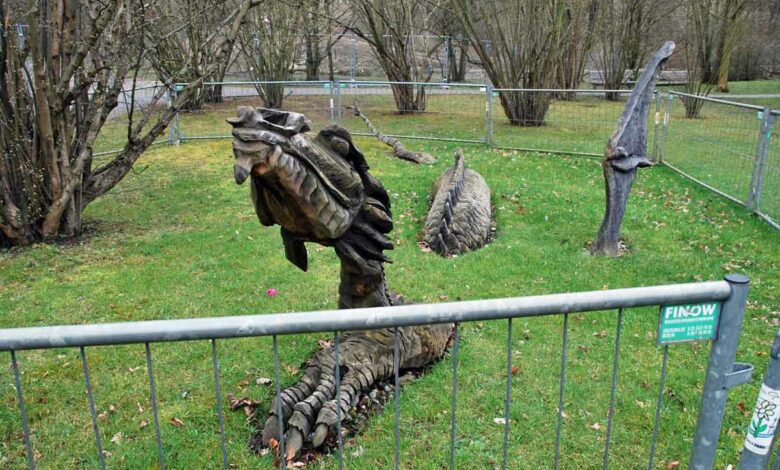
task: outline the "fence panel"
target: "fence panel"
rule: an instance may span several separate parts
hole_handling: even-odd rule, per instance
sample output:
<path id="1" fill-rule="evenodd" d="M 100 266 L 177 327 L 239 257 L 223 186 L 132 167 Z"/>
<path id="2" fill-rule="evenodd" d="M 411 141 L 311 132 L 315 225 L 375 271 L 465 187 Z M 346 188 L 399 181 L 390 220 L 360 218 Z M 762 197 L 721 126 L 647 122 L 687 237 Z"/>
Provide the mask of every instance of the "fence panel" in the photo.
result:
<path id="1" fill-rule="evenodd" d="M 347 108 L 357 101 L 361 110 L 379 130 L 388 135 L 413 139 L 438 140 L 446 140 L 477 143 L 484 142 L 485 134 L 485 87 L 478 85 L 431 83 L 393 82 L 348 82 L 339 82 L 338 96 L 340 115 L 340 123 L 352 133 L 358 135 L 367 135 L 368 130 L 362 120 Z M 398 101 L 394 95 L 394 89 L 398 93 L 410 93 L 419 94 L 419 90 L 424 90 L 425 102 L 424 108 L 416 107 L 410 102 Z"/>
<path id="2" fill-rule="evenodd" d="M 275 396 L 280 397 L 281 383 L 293 381 L 299 372 L 289 370 L 290 352 L 277 343 L 293 346 L 303 333 L 334 333 L 332 344 L 338 352 L 342 331 L 390 327 L 395 333 L 393 349 L 394 414 L 385 413 L 381 432 L 394 440 L 395 453 L 382 443 L 379 460 L 360 461 L 362 451 L 345 451 L 346 443 L 338 439 L 337 456 L 339 467 L 347 458 L 358 467 L 404 465 L 424 462 L 448 467 L 503 463 L 503 467 L 548 466 L 579 469 L 598 460 L 607 469 L 612 458 L 616 465 L 636 464 L 652 468 L 657 449 L 664 449 L 664 457 L 688 452 L 690 425 L 682 431 L 667 402 L 665 380 L 674 383 L 675 394 L 685 394 L 698 401 L 696 389 L 681 388 L 680 375 L 667 378 L 668 346 L 654 364 L 661 368 L 655 410 L 629 420 L 619 414 L 641 397 L 648 408 L 655 399 L 654 374 L 636 366 L 636 350 L 625 360 L 628 366 L 617 367 L 626 343 L 647 341 L 653 337 L 638 334 L 631 317 L 660 314 L 653 306 L 722 301 L 720 330 L 712 345 L 707 374 L 697 365 L 696 383 L 705 375 L 704 394 L 713 393 L 713 399 L 702 401 L 695 442 L 703 442 L 691 457 L 692 465 L 713 460 L 725 404 L 725 390 L 739 383 L 732 373 L 748 285 L 744 276 L 728 276 L 726 281 L 462 302 L 317 312 L 0 330 L 0 351 L 10 351 L 22 433 L 8 447 L 18 463 L 26 455 L 29 468 L 35 468 L 39 457 L 45 463 L 73 461 L 74 456 L 63 456 L 56 439 L 71 432 L 80 443 L 76 461 L 102 467 L 107 459 L 134 467 L 215 465 L 231 469 L 245 440 L 226 431 L 221 409 L 223 382 L 232 383 L 245 374 L 246 350 L 231 354 L 232 344 L 221 339 L 250 337 L 256 366 L 273 370 Z M 450 353 L 452 391 L 399 401 L 399 327 L 446 322 L 457 324 Z M 53 398 L 72 401 L 58 391 L 79 381 L 77 370 L 83 371 L 81 391 L 86 387 L 89 407 L 77 400 L 86 417 L 54 430 L 38 423 L 52 419 Z M 58 354 L 53 362 L 44 358 L 44 370 L 24 369 L 41 351 L 26 352 L 19 360 L 20 350 L 78 348 L 82 363 L 69 365 L 68 355 Z M 506 346 L 506 365 L 501 354 L 487 355 L 469 340 L 484 328 L 499 347 Z M 579 312 L 611 312 L 617 315 L 588 316 L 599 329 L 610 323 L 615 338 L 596 347 L 594 337 L 612 337 L 606 330 L 593 334 Z M 106 382 L 119 381 L 130 402 L 107 405 Z M 419 422 L 416 406 L 435 407 L 437 419 Z M 118 365 L 109 352 L 124 348 L 134 367 Z M 521 339 L 512 337 L 512 321 L 522 328 L 530 320 L 541 329 L 524 329 Z M 636 426 L 655 429 L 650 439 L 636 439 Z M 561 325 L 556 340 L 539 335 L 546 327 Z M 183 439 L 203 447 L 201 452 L 186 452 Z M 188 411 L 192 404 L 217 400 L 217 404 Z M 108 444 L 116 456 L 101 452 L 101 435 Z M 272 337 L 273 357 L 266 339 L 259 348 L 257 336 Z M 182 346 L 196 351 L 192 358 L 177 354 Z M 549 315 L 563 317 L 561 322 L 530 318 Z M 177 348 L 158 342 L 191 341 Z M 301 359 L 302 348 L 297 347 L 291 364 Z M 440 381 L 450 378 L 449 373 L 434 373 Z M 560 367 L 550 367 L 557 359 L 556 349 L 560 351 Z M 512 356 L 523 357 L 516 371 Z M 55 449 L 41 447 L 45 437 Z M 521 367 L 524 380 L 513 380 Z M 427 440 L 420 455 L 420 438 Z M 279 370 L 284 356 L 286 373 Z M 336 434 L 341 437 L 341 415 Z M 99 344 L 116 347 L 95 349 Z M 336 384 L 341 371 L 335 368 Z M 539 374 L 539 381 L 527 380 Z M 472 392 L 461 395 L 459 388 Z"/>
<path id="3" fill-rule="evenodd" d="M 608 101 L 604 90 L 566 90 L 560 89 L 538 90 L 516 89 L 494 89 L 492 111 L 494 143 L 497 148 L 583 155 L 601 157 L 607 140 L 613 131 L 631 90 L 615 90 L 608 93 L 616 99 Z M 648 156 L 653 154 L 656 118 L 654 101 L 648 115 Z"/>
<path id="4" fill-rule="evenodd" d="M 248 82 L 206 82 L 205 87 L 208 92 L 220 97 L 221 102 L 206 102 L 200 109 L 189 112 L 181 112 L 179 117 L 178 136 L 180 141 L 203 139 L 218 139 L 231 138 L 231 127 L 226 120 L 231 117 L 235 117 L 237 106 L 267 107 L 274 100 L 281 99 L 282 105 L 278 109 L 288 110 L 303 113 L 311 120 L 314 130 L 328 126 L 331 116 L 331 86 L 329 81 L 275 81 L 262 82 L 250 81 Z"/>
<path id="5" fill-rule="evenodd" d="M 669 96 L 669 115 L 663 154 L 664 162 L 692 177 L 718 190 L 731 199 L 740 203 L 747 203 L 751 189 L 751 182 L 756 159 L 756 150 L 760 133 L 761 113 L 754 107 L 737 103 L 730 104 L 726 102 L 671 92 Z M 690 108 L 699 106 L 698 117 L 693 118 L 686 114 L 686 100 Z"/>
<path id="6" fill-rule="evenodd" d="M 147 112 L 154 116 L 170 105 L 170 96 L 167 87 L 159 83 L 146 82 L 137 84 L 134 89 L 131 81 L 127 81 L 124 88 L 117 97 L 117 105 L 111 112 L 107 121 L 96 139 L 94 149 L 96 159 L 99 165 L 101 157 L 107 158 L 112 154 L 116 153 L 124 147 L 127 139 L 127 124 L 139 122 Z M 163 133 L 154 144 L 168 142 L 170 136 Z M 153 117 L 147 127 L 154 123 Z"/>

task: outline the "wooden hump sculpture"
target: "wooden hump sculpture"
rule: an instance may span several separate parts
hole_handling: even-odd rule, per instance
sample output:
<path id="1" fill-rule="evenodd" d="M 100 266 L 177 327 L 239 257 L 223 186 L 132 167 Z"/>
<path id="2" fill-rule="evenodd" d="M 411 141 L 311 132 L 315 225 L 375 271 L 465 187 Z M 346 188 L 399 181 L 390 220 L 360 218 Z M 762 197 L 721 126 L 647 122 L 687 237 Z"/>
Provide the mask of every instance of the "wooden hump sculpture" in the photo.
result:
<path id="1" fill-rule="evenodd" d="M 339 295 L 339 308 L 387 306 L 392 303 L 386 287 L 383 263 L 389 261 L 382 251 L 394 248 L 387 235 L 392 229 L 391 206 L 387 191 L 369 172 L 365 157 L 355 146 L 349 133 L 341 127 L 331 126 L 315 134 L 310 132 L 312 123 L 301 114 L 260 108 L 238 107 L 238 117 L 228 120 L 233 127 L 234 174 L 237 185 L 250 180 L 251 197 L 259 220 L 265 226 L 280 225 L 286 258 L 302 270 L 307 271 L 308 261 L 305 241 L 334 247 L 341 264 Z M 394 332 L 388 329 L 346 333 L 340 344 L 340 396 L 336 396 L 336 367 L 334 350 L 330 347 L 323 348 L 307 361 L 299 382 L 281 392 L 281 403 L 274 401 L 263 429 L 255 442 L 266 446 L 281 439 L 277 410 L 281 409 L 285 423 L 286 459 L 292 461 L 304 446 L 320 447 L 335 432 L 338 406 L 345 423 L 350 420 L 350 408 L 355 405 L 361 392 L 368 390 L 375 382 L 392 377 Z M 402 369 L 419 368 L 441 357 L 448 345 L 453 324 L 399 328 L 399 364 Z"/>
<path id="2" fill-rule="evenodd" d="M 462 151 L 459 147 L 456 151 L 455 164 L 441 175 L 434 184 L 432 191 L 432 204 L 424 224 L 423 241 L 434 251 L 443 256 L 457 255 L 478 249 L 489 241 L 491 230 L 491 210 L 490 191 L 483 177 L 477 172 L 466 167 Z"/>
<path id="3" fill-rule="evenodd" d="M 669 41 L 663 45 L 645 67 L 629 97 L 616 127 L 607 144 L 602 164 L 605 182 L 606 196 L 605 214 L 599 230 L 590 250 L 592 254 L 615 256 L 619 255 L 620 226 L 626 210 L 629 194 L 638 168 L 651 166 L 652 162 L 646 158 L 647 138 L 647 116 L 653 96 L 654 87 L 662 66 L 671 55 L 675 47 L 674 42 Z"/>

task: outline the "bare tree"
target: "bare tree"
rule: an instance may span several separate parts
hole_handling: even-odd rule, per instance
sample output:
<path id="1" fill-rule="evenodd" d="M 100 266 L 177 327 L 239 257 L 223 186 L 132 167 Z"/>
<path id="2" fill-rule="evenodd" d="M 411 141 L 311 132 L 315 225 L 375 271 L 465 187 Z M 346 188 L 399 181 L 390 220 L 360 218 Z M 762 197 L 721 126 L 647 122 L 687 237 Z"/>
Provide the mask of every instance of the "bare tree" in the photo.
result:
<path id="1" fill-rule="evenodd" d="M 686 16 L 685 55 L 688 71 L 688 78 L 685 89 L 687 93 L 698 95 L 707 95 L 720 81 L 726 89 L 728 71 L 732 52 L 739 39 L 739 34 L 745 30 L 739 26 L 748 13 L 749 0 L 689 0 L 686 4 Z M 703 103 L 700 99 L 683 99 L 687 117 L 692 118 L 698 117 Z"/>
<path id="2" fill-rule="evenodd" d="M 598 63 L 602 72 L 605 89 L 614 90 L 623 88 L 627 78 L 638 77 L 639 68 L 656 44 L 648 44 L 649 32 L 661 19 L 670 16 L 678 6 L 680 2 L 664 0 L 603 0 L 603 5 L 598 26 L 600 49 Z M 619 93 L 608 92 L 605 97 L 610 100 L 618 100 Z M 626 71 L 632 72 L 627 76 Z"/>
<path id="3" fill-rule="evenodd" d="M 543 2 L 536 0 L 452 0 L 453 8 L 460 18 L 486 73 L 496 88 L 549 88 L 556 84 L 556 76 L 564 48 L 564 35 L 566 23 L 564 13 L 567 3 L 562 0 Z M 542 124 L 550 102 L 550 95 L 517 91 L 501 91 L 499 95 L 504 112 L 512 125 L 537 126 Z"/>
<path id="4" fill-rule="evenodd" d="M 368 43 L 387 78 L 393 82 L 428 82 L 433 72 L 431 58 L 436 47 L 420 46 L 414 39 L 414 35 L 428 31 L 433 16 L 437 11 L 436 1 L 402 0 L 385 1 L 381 0 L 348 0 L 347 5 L 351 13 L 351 22 L 345 25 L 357 35 Z M 423 86 L 398 84 L 392 84 L 392 90 L 398 112 L 404 114 L 424 111 L 426 104 L 425 90 Z"/>
<path id="5" fill-rule="evenodd" d="M 573 0 L 564 9 L 565 29 L 563 47 L 558 74 L 558 87 L 565 89 L 578 89 L 582 79 L 582 75 L 594 42 L 597 19 L 600 12 L 600 7 L 604 0 Z M 564 98 L 574 97 L 563 95 Z"/>
<path id="6" fill-rule="evenodd" d="M 282 2 L 272 0 L 265 3 L 262 8 L 253 9 L 239 35 L 239 46 L 244 59 L 248 65 L 251 77 L 258 82 L 276 82 L 289 80 L 293 72 L 294 65 L 299 56 L 300 49 L 301 29 L 306 12 L 303 0 L 294 0 Z M 284 85 L 280 83 L 263 83 L 255 86 L 265 106 L 269 108 L 281 108 L 284 96 Z"/>
<path id="7" fill-rule="evenodd" d="M 336 24 L 345 20 L 348 12 L 338 0 L 309 0 L 304 3 L 304 13 L 301 33 L 304 41 L 305 69 L 306 80 L 319 80 L 323 61 L 327 58 L 329 66 L 328 74 L 330 80 L 334 80 L 334 74 L 332 64 L 332 51 L 334 47 L 344 36 L 345 28 L 341 28 L 341 31 L 333 31 Z"/>
<path id="8" fill-rule="evenodd" d="M 231 0 L 159 0 L 155 19 L 147 29 L 148 41 L 154 48 L 153 53 L 148 55 L 148 59 L 160 79 L 164 82 L 170 81 L 188 83 L 203 75 L 203 71 L 211 65 L 215 64 L 214 70 L 209 76 L 205 76 L 205 81 L 218 82 L 223 81 L 232 57 L 232 48 L 225 54 L 220 54 L 219 41 L 207 40 L 216 31 L 219 36 L 222 32 L 219 28 L 222 19 L 226 17 L 231 7 Z M 190 110 L 200 109 L 204 102 L 222 102 L 221 85 L 200 87 L 184 108 Z"/>
<path id="9" fill-rule="evenodd" d="M 131 96 L 142 64 L 150 60 L 155 48 L 147 36 L 159 12 L 159 3 L 139 0 L 106 0 L 98 3 L 64 0 L 13 2 L 7 10 L 5 0 L 0 0 L 0 15 L 4 24 L 0 34 L 0 140 L 0 246 L 21 245 L 60 236 L 72 236 L 82 231 L 81 214 L 88 204 L 114 187 L 131 169 L 140 156 L 165 129 L 178 110 L 195 95 L 204 78 L 215 72 L 218 60 L 210 64 L 165 108 L 156 111 L 153 105 L 159 102 L 170 88 L 170 80 L 157 90 L 147 109 L 136 109 L 134 95 L 128 112 L 127 143 L 120 153 L 101 166 L 93 169 L 93 144 L 128 81 L 132 81 Z M 223 36 L 213 32 L 206 41 L 218 41 L 220 54 L 228 54 L 241 23 L 255 2 L 246 0 L 224 20 L 219 29 L 227 29 Z M 29 33 L 22 43 L 12 27 L 13 22 L 27 23 Z"/>

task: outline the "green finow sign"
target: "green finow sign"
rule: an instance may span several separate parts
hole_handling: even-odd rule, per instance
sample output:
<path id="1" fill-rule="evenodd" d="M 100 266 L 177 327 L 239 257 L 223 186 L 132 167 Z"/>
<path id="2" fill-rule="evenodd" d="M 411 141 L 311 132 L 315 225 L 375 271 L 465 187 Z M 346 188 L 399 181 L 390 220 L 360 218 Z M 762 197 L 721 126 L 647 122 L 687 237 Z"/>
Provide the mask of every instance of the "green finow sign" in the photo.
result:
<path id="1" fill-rule="evenodd" d="M 678 305 L 661 305 L 658 335 L 658 345 L 673 343 L 715 339 L 721 307 L 721 302 L 709 302 L 709 303 Z"/>

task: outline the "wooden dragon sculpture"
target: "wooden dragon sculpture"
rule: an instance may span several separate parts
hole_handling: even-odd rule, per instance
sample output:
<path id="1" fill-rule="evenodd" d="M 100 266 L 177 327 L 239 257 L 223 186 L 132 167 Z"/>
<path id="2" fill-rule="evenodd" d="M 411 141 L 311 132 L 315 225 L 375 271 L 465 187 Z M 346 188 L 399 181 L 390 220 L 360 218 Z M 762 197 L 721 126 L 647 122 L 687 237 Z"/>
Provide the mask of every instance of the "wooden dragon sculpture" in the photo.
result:
<path id="1" fill-rule="evenodd" d="M 286 258 L 304 271 L 309 267 L 305 241 L 334 247 L 341 263 L 339 295 L 339 308 L 386 306 L 392 303 L 387 291 L 383 263 L 389 261 L 382 251 L 394 248 L 387 235 L 393 227 L 388 194 L 379 181 L 370 174 L 364 155 L 356 148 L 348 131 L 337 125 L 312 134 L 310 121 L 302 114 L 260 108 L 238 107 L 238 117 L 228 120 L 233 127 L 234 174 L 236 183 L 250 182 L 252 199 L 260 222 L 265 226 L 280 225 Z M 281 392 L 281 408 L 285 425 L 287 446 L 284 458 L 292 460 L 305 445 L 321 446 L 336 429 L 338 406 L 345 421 L 361 392 L 371 387 L 376 381 L 391 377 L 393 370 L 393 330 L 382 329 L 345 334 L 340 347 L 340 396 L 336 397 L 335 353 L 331 347 L 323 348 L 308 360 L 299 382 Z M 448 345 L 453 324 L 399 328 L 400 369 L 418 368 L 441 357 Z M 277 410 L 280 403 L 274 402 L 260 437 L 265 445 L 280 438 Z"/>

